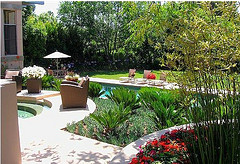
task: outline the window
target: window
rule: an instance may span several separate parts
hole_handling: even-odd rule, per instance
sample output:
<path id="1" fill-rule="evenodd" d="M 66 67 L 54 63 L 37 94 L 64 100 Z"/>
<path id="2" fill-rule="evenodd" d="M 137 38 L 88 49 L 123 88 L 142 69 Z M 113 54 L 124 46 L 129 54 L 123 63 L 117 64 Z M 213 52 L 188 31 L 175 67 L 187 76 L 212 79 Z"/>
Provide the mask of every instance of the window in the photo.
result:
<path id="1" fill-rule="evenodd" d="M 15 15 L 15 11 L 5 10 L 4 11 L 4 33 L 5 49 L 5 54 L 8 55 L 17 55 L 17 43 L 16 38 L 17 40 L 16 30 Z"/>

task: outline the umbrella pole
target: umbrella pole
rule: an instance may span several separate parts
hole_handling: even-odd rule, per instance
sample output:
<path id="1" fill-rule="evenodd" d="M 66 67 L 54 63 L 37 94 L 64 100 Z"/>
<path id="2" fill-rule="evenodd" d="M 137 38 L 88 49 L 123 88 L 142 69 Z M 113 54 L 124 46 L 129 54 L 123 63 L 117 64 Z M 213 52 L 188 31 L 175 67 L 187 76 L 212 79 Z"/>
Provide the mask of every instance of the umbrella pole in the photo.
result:
<path id="1" fill-rule="evenodd" d="M 58 76 L 58 57 L 57 59 L 57 78 Z"/>

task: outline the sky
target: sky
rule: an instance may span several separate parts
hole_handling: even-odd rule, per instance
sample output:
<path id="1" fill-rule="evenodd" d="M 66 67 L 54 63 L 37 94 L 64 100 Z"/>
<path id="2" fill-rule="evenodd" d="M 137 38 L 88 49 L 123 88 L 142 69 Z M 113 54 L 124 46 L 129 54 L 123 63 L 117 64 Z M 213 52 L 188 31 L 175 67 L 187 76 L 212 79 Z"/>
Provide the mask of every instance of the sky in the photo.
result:
<path id="1" fill-rule="evenodd" d="M 44 5 L 36 5 L 35 12 L 35 14 L 40 15 L 40 14 L 48 11 L 52 11 L 54 14 L 55 17 L 57 14 L 57 9 L 60 3 L 60 1 L 54 0 L 56 1 L 51 1 L 47 0 L 49 1 L 44 1 Z"/>

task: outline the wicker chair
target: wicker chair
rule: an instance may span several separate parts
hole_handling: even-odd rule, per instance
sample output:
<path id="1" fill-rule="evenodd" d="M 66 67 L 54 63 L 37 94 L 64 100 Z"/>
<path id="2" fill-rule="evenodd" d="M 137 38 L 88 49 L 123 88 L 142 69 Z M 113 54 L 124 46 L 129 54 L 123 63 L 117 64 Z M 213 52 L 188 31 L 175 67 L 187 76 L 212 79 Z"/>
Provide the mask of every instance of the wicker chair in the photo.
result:
<path id="1" fill-rule="evenodd" d="M 15 92 L 18 92 L 16 93 L 21 92 L 22 88 L 22 77 L 20 71 L 16 70 L 6 70 L 5 75 L 5 79 L 11 79 L 16 82 L 16 87 L 17 91 Z"/>
<path id="2" fill-rule="evenodd" d="M 87 102 L 88 92 L 89 84 L 89 80 L 88 78 L 84 78 L 80 84 L 79 83 L 71 81 L 63 81 L 60 87 L 60 95 L 61 93 L 62 103 L 63 109 L 70 108 L 86 108 Z M 82 82 L 82 85 L 79 85 L 81 84 Z"/>

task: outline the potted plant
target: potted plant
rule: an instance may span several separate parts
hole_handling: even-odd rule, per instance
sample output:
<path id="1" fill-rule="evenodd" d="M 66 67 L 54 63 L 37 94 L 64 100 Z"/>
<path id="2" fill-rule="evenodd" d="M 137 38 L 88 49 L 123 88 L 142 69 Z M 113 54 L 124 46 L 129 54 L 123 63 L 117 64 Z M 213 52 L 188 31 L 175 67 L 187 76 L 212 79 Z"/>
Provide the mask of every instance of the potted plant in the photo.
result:
<path id="1" fill-rule="evenodd" d="M 30 67 L 26 67 L 22 69 L 22 76 L 27 77 L 27 87 L 28 93 L 37 93 L 41 92 L 42 86 L 42 78 L 46 73 L 45 69 L 41 67 L 37 66 L 34 65 L 33 67 L 29 66 Z"/>
<path id="2" fill-rule="evenodd" d="M 80 76 L 79 75 L 74 73 L 75 72 L 67 72 L 69 73 L 65 76 L 65 80 L 72 81 L 73 81 L 77 82 Z"/>

